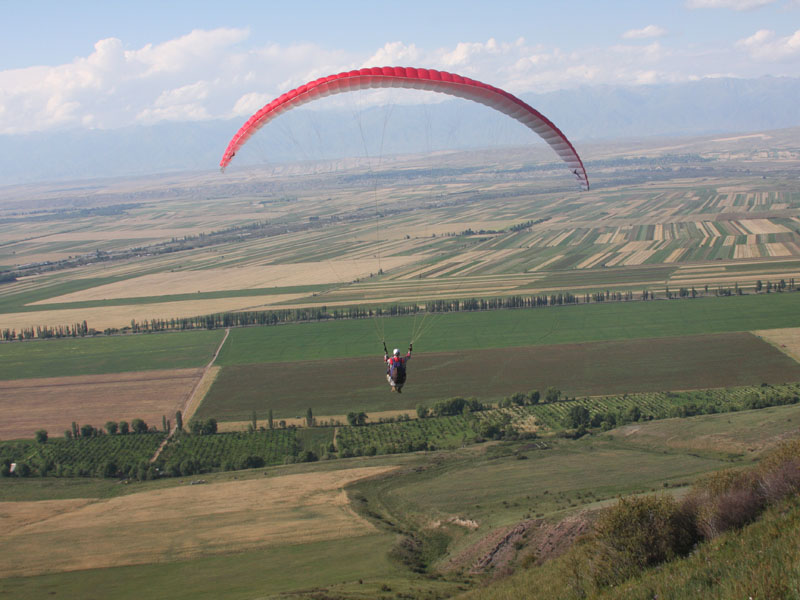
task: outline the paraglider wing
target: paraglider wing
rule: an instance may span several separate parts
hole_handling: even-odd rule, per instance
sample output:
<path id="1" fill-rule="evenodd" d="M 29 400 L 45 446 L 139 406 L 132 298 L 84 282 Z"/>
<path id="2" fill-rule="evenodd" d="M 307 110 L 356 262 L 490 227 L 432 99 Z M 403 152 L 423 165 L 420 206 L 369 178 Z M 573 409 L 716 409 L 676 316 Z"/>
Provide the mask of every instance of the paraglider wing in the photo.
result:
<path id="1" fill-rule="evenodd" d="M 515 96 L 503 90 L 481 82 L 455 74 L 437 70 L 399 67 L 376 67 L 345 72 L 320 78 L 285 93 L 264 106 L 248 119 L 230 141 L 219 164 L 223 170 L 228 166 L 238 150 L 260 128 L 284 112 L 318 98 L 360 89 L 391 87 L 410 88 L 442 93 L 481 103 L 515 119 L 542 137 L 568 166 L 578 180 L 583 189 L 589 190 L 588 178 L 582 162 L 572 144 L 560 130 L 542 114 Z"/>

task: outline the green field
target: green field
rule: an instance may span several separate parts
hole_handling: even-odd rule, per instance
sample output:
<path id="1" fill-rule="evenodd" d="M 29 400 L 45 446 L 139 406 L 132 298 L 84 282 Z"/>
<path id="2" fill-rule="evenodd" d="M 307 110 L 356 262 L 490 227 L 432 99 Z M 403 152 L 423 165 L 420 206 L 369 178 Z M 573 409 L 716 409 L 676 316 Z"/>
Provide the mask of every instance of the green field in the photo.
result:
<path id="1" fill-rule="evenodd" d="M 416 350 L 427 353 L 658 337 L 666 337 L 800 326 L 800 293 L 774 293 L 736 297 L 644 302 L 620 302 L 545 308 L 433 314 L 427 317 L 423 339 L 416 340 Z M 206 364 L 222 337 L 222 331 L 192 331 L 176 333 L 85 338 L 52 339 L 34 342 L 0 343 L 0 380 L 195 367 Z M 376 331 L 383 329 L 388 345 L 404 348 L 415 326 L 414 317 L 335 321 L 272 327 L 252 327 L 233 329 L 216 363 L 225 366 L 246 364 L 354 357 L 381 356 L 382 345 Z"/>
<path id="2" fill-rule="evenodd" d="M 210 360 L 224 335 L 224 331 L 192 331 L 179 333 L 113 336 L 102 336 L 95 338 L 73 338 L 4 343 L 0 344 L 0 380 L 115 373 L 160 369 L 177 369 L 203 366 Z"/>
<path id="3" fill-rule="evenodd" d="M 575 306 L 435 314 L 430 315 L 423 338 L 416 340 L 415 350 L 426 352 L 438 352 L 644 338 L 667 337 L 800 326 L 800 293 L 774 293 L 720 298 L 713 297 L 684 300 L 637 302 L 610 302 Z M 379 356 L 383 351 L 374 318 L 272 327 L 258 327 L 234 329 L 220 354 L 217 364 L 226 365 L 324 359 L 340 357 Z M 388 346 L 405 348 L 415 327 L 414 317 L 381 318 L 377 328 L 383 329 Z"/>
<path id="4" fill-rule="evenodd" d="M 322 592 L 332 584 L 351 593 L 376 594 L 368 597 L 380 597 L 380 586 L 387 582 L 397 589 L 406 590 L 433 587 L 453 590 L 456 586 L 441 584 L 432 586 L 423 581 L 415 585 L 401 567 L 390 560 L 385 551 L 395 538 L 392 534 L 380 533 L 350 539 L 292 545 L 255 551 L 198 558 L 191 561 L 79 571 L 33 577 L 0 579 L 0 596 L 10 599 L 53 598 L 109 598 L 138 600 L 144 597 L 155 599 L 216 600 L 220 598 L 247 600 L 257 597 L 264 598 L 299 590 Z M 89 590 L 97 590 L 96 596 Z"/>
<path id="5" fill-rule="evenodd" d="M 419 404 L 456 396 L 476 398 L 491 403 L 511 394 L 555 386 L 569 396 L 579 396 L 739 386 L 800 381 L 800 364 L 750 333 L 724 333 L 709 335 L 626 340 L 451 352 L 417 353 L 409 364 L 409 378 L 402 395 L 389 393 L 381 357 L 224 366 L 197 412 L 199 416 L 232 421 L 248 421 L 254 409 L 262 420 L 270 408 L 278 418 L 300 417 L 310 406 L 315 415 L 342 415 L 352 410 L 379 411 L 406 409 L 412 411 Z"/>

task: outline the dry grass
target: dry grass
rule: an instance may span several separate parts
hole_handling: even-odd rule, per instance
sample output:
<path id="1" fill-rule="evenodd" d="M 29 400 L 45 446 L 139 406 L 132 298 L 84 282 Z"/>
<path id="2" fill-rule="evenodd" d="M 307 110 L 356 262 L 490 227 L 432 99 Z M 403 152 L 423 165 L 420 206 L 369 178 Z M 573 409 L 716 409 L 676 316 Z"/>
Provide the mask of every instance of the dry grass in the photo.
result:
<path id="1" fill-rule="evenodd" d="M 30 379 L 3 382 L 3 392 L 0 396 L 0 439 L 30 438 L 36 430 L 45 429 L 55 436 L 70 428 L 73 421 L 102 427 L 105 422 L 141 418 L 149 424 L 160 425 L 163 414 L 172 419 L 177 409 L 181 409 L 202 373 L 202 369 L 181 369 L 148 372 Z"/>
<path id="2" fill-rule="evenodd" d="M 149 491 L 103 500 L 62 500 L 42 502 L 0 502 L 0 518 L 4 531 L 0 541 L 0 555 L 16 558 L 0 562 L 0 577 L 17 576 L 189 559 L 198 556 L 288 544 L 355 537 L 374 531 L 374 526 L 351 511 L 343 486 L 356 480 L 385 472 L 393 467 L 365 467 L 330 472 L 301 474 L 201 485 L 192 485 Z"/>

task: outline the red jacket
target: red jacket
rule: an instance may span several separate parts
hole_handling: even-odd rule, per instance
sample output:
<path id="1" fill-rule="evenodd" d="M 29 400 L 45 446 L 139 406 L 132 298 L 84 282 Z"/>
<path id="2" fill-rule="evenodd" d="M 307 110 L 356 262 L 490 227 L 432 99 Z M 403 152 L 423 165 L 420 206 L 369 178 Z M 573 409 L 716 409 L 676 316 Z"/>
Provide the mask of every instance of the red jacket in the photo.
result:
<path id="1" fill-rule="evenodd" d="M 394 367 L 397 365 L 405 365 L 406 362 L 411 359 L 411 350 L 404 356 L 393 356 L 385 355 L 384 359 L 387 365 L 387 373 Z"/>

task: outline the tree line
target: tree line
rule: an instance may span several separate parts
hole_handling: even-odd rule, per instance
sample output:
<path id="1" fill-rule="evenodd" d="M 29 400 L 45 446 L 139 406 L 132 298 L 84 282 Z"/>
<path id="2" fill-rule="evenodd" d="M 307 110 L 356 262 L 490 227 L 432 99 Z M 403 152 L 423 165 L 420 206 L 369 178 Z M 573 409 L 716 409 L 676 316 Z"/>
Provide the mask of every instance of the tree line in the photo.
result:
<path id="1" fill-rule="evenodd" d="M 69 326 L 36 326 L 17 329 L 7 328 L 0 331 L 0 339 L 7 341 L 89 336 L 176 331 L 252 326 L 272 326 L 280 324 L 411 315 L 527 308 L 537 308 L 618 301 L 649 301 L 659 299 L 688 299 L 711 293 L 718 297 L 744 294 L 744 289 L 735 283 L 733 287 L 718 286 L 712 291 L 707 284 L 702 289 L 682 287 L 676 292 L 667 286 L 662 297 L 649 289 L 644 289 L 639 293 L 629 290 L 624 291 L 604 290 L 579 295 L 568 292 L 532 295 L 516 295 L 504 297 L 432 300 L 423 303 L 395 304 L 383 307 L 366 307 L 358 306 L 330 308 L 326 306 L 311 308 L 232 312 L 167 319 L 161 318 L 139 321 L 132 319 L 130 325 L 122 328 L 106 328 L 101 332 L 88 326 L 86 321 Z M 757 281 L 753 287 L 756 293 L 798 291 L 793 277 L 788 283 L 783 279 L 776 283 Z"/>

